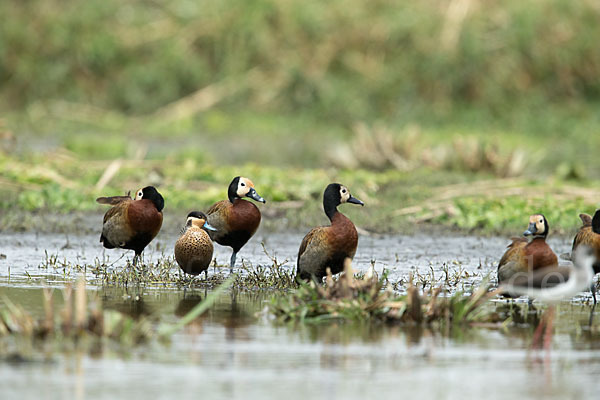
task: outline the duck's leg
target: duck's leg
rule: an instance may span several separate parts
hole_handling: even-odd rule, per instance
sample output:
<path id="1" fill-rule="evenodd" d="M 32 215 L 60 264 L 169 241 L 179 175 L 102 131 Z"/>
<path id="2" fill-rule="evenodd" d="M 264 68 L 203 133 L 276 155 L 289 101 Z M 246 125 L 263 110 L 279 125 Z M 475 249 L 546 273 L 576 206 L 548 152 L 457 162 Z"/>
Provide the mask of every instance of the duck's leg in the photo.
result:
<path id="1" fill-rule="evenodd" d="M 140 256 L 141 258 L 141 253 L 138 253 L 136 252 L 133 259 L 133 265 L 134 267 L 138 265 L 137 264 L 139 260 Z"/>
<path id="2" fill-rule="evenodd" d="M 231 258 L 230 265 L 230 273 L 233 273 L 234 268 L 236 259 L 237 252 L 233 251 Z"/>
<path id="3" fill-rule="evenodd" d="M 207 278 L 208 274 L 208 267 L 204 272 L 205 278 L 205 282 L 207 282 L 208 276 Z"/>
<path id="4" fill-rule="evenodd" d="M 547 320 L 547 311 L 544 311 L 541 316 L 533 335 L 531 346 L 533 348 L 542 347 L 540 346 L 543 336 L 545 326 L 546 328 Z"/>
<path id="5" fill-rule="evenodd" d="M 597 304 L 596 293 L 596 285 L 594 281 L 592 281 L 590 288 L 591 293 L 593 298 L 593 302 L 594 306 Z"/>
<path id="6" fill-rule="evenodd" d="M 546 312 L 548 314 L 546 318 L 544 340 L 544 348 L 548 353 L 550 350 L 551 342 L 553 334 L 553 323 L 555 311 L 555 306 L 551 304 Z"/>

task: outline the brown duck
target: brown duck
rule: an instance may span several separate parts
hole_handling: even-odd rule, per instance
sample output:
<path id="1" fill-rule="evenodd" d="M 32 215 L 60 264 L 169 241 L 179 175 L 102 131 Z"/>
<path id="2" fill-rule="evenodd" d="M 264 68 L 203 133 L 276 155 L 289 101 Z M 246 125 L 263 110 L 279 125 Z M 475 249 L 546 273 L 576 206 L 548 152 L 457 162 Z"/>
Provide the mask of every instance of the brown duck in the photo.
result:
<path id="1" fill-rule="evenodd" d="M 593 265 L 594 273 L 596 274 L 600 273 L 600 210 L 597 210 L 592 218 L 590 215 L 582 213 L 579 216 L 582 221 L 582 225 L 574 238 L 572 248 L 572 255 L 580 245 L 584 245 L 590 248 L 595 257 L 595 261 Z M 593 282 L 590 289 L 591 290 L 594 302 L 596 305 L 595 286 Z"/>
<path id="2" fill-rule="evenodd" d="M 148 186 L 142 189 L 138 190 L 134 199 L 127 196 L 99 197 L 97 203 L 114 205 L 104 215 L 102 231 L 100 241 L 107 249 L 118 248 L 134 250 L 135 254 L 134 261 L 135 266 L 144 249 L 157 235 L 162 225 L 163 217 L 164 199 L 154 186 Z"/>
<path id="3" fill-rule="evenodd" d="M 528 229 L 522 234 L 526 237 L 520 238 L 513 238 L 511 243 L 498 264 L 498 284 L 510 283 L 510 281 L 518 277 L 530 274 L 534 271 L 545 268 L 554 267 L 558 267 L 558 260 L 555 254 L 545 241 L 549 231 L 549 226 L 545 217 L 540 214 L 530 216 Z M 529 235 L 531 240 L 526 240 Z"/>
<path id="4" fill-rule="evenodd" d="M 333 275 L 343 271 L 344 260 L 348 258 L 352 259 L 355 254 L 358 242 L 358 235 L 354 224 L 345 216 L 337 210 L 337 206 L 344 203 L 350 203 L 364 205 L 364 203 L 352 196 L 346 187 L 337 183 L 330 183 L 325 190 L 323 197 L 323 205 L 325 213 L 331 221 L 331 225 L 313 228 L 302 240 L 299 250 L 297 264 L 297 277 L 304 280 L 314 277 L 320 281 L 325 275 L 328 267 Z"/>
<path id="5" fill-rule="evenodd" d="M 195 211 L 188 214 L 186 223 L 181 236 L 176 242 L 174 252 L 176 261 L 184 272 L 193 275 L 197 275 L 203 272 L 207 273 L 208 266 L 212 260 L 213 252 L 213 244 L 208 234 L 205 230 L 216 230 L 211 225 L 207 223 L 207 216 L 201 212 Z"/>
<path id="6" fill-rule="evenodd" d="M 259 202 L 266 203 L 266 201 L 255 191 L 253 182 L 247 178 L 238 176 L 233 179 L 228 188 L 228 200 L 224 200 L 216 203 L 208 209 L 206 213 L 208 218 L 208 223 L 216 230 L 208 232 L 212 240 L 221 245 L 232 247 L 233 250 L 230 262 L 230 271 L 233 271 L 237 254 L 240 250 L 254 234 L 258 228 L 261 220 L 261 214 L 257 206 L 251 202 L 244 200 L 243 197 L 248 197 Z"/>

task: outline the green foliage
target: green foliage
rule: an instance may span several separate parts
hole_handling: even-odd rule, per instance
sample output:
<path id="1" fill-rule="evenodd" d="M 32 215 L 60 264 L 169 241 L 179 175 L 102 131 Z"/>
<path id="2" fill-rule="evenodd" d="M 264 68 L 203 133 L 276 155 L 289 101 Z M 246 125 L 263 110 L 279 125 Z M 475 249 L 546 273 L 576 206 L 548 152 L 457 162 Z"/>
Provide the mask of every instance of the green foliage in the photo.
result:
<path id="1" fill-rule="evenodd" d="M 440 297 L 441 289 L 437 288 L 428 294 L 420 294 L 415 286 L 409 285 L 406 295 L 398 296 L 388 288 L 386 272 L 379 279 L 376 275 L 356 277 L 345 272 L 336 280 L 328 275 L 326 286 L 322 287 L 314 282 L 302 283 L 299 288 L 284 296 L 279 295 L 272 298 L 269 308 L 273 314 L 283 321 L 297 321 L 311 323 L 317 323 L 333 319 L 349 321 L 362 321 L 369 320 L 386 322 L 416 324 L 431 324 L 438 323 L 456 326 L 478 321 L 490 321 L 496 316 L 488 310 L 482 307 L 490 296 L 485 282 L 468 297 L 459 292 L 449 297 Z"/>
<path id="2" fill-rule="evenodd" d="M 578 214 L 582 212 L 592 213 L 599 204 L 595 192 L 597 181 L 563 181 L 556 178 L 533 180 L 518 178 L 489 180 L 489 175 L 420 168 L 407 172 L 388 170 L 378 172 L 362 169 L 283 168 L 253 164 L 237 165 L 218 165 L 199 161 L 194 158 L 155 160 L 123 160 L 115 176 L 101 190 L 95 187 L 111 162 L 89 160 L 58 151 L 41 155 L 16 156 L 0 155 L 0 210 L 14 212 L 3 212 L 0 219 L 4 229 L 28 229 L 29 220 L 23 213 L 39 212 L 60 214 L 81 211 L 105 212 L 107 208 L 94 202 L 98 196 L 121 195 L 149 184 L 156 185 L 165 198 L 165 221 L 175 224 L 172 216 L 192 210 L 205 210 L 213 203 L 226 198 L 227 186 L 233 177 L 243 175 L 253 180 L 257 190 L 268 202 L 260 206 L 266 217 L 264 223 L 273 228 L 304 228 L 326 223 L 322 210 L 322 193 L 328 183 L 337 181 L 348 186 L 353 194 L 365 202 L 365 208 L 344 204 L 341 208 L 359 227 L 379 232 L 412 231 L 420 221 L 489 233 L 510 232 L 520 229 L 529 214 L 541 212 L 547 216 L 554 232 L 565 232 L 579 226 Z"/>
<path id="3" fill-rule="evenodd" d="M 549 195 L 544 197 L 526 197 L 512 196 L 496 199 L 484 198 L 480 197 L 459 199 L 455 200 L 453 211 L 437 218 L 435 222 L 449 223 L 463 229 L 478 229 L 500 231 L 508 230 L 513 227 L 521 227 L 526 228 L 528 215 L 542 212 L 550 222 L 553 232 L 565 233 L 567 227 L 573 227 L 581 224 L 577 214 L 584 212 L 593 215 L 595 207 L 585 202 L 582 198 L 574 198 L 569 201 L 558 200 Z"/>
<path id="4" fill-rule="evenodd" d="M 36 0 L 24 2 L 10 1 L 0 4 L 4 22 L 0 27 L 0 86 L 6 106 L 21 107 L 39 100 L 62 99 L 133 113 L 147 113 L 213 83 L 232 78 L 238 82 L 238 95 L 223 100 L 229 105 L 284 112 L 306 110 L 317 112 L 324 119 L 400 116 L 416 103 L 432 103 L 442 108 L 451 102 L 479 104 L 503 113 L 515 100 L 561 99 L 594 100 L 600 93 L 600 54 L 595 40 L 600 36 L 599 10 L 592 1 L 546 0 L 539 2 L 464 3 L 464 17 L 445 1 L 397 2 L 386 0 L 318 1 L 230 0 L 194 3 L 183 0 L 157 2 L 90 0 L 83 3 L 54 0 Z"/>

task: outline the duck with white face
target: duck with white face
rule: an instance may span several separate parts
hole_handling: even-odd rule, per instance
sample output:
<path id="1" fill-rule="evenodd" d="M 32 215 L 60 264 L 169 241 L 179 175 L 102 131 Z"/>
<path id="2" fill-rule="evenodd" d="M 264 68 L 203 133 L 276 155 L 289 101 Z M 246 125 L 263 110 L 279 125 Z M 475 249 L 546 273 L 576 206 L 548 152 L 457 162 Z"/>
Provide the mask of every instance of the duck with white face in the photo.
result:
<path id="1" fill-rule="evenodd" d="M 250 179 L 239 176 L 233 179 L 230 184 L 228 190 L 228 200 L 224 200 L 216 203 L 209 208 L 207 212 L 208 222 L 217 230 L 208 232 L 212 240 L 221 245 L 232 247 L 233 250 L 230 262 L 230 271 L 232 272 L 235 265 L 236 256 L 239 251 L 254 234 L 260 225 L 261 217 L 260 211 L 256 205 L 249 201 L 245 200 L 246 197 L 262 203 L 266 203 L 265 199 L 258 194 L 254 187 L 253 183 Z"/>
<path id="2" fill-rule="evenodd" d="M 548 223 L 546 219 L 543 215 L 540 214 L 530 215 L 528 229 L 522 234 L 525 236 L 531 236 L 533 239 L 538 237 L 542 238 L 546 238 L 548 234 Z"/>
<path id="3" fill-rule="evenodd" d="M 116 248 L 130 249 L 135 251 L 134 265 L 138 262 L 145 247 L 156 237 L 162 226 L 164 202 L 162 195 L 152 186 L 146 186 L 136 192 L 135 198 L 131 199 L 129 195 L 123 196 L 99 197 L 96 201 L 101 204 L 108 204 L 113 206 L 104 215 L 102 232 L 100 240 L 104 247 L 109 249 Z"/>
<path id="4" fill-rule="evenodd" d="M 545 268 L 553 268 L 558 266 L 558 260 L 555 254 L 546 242 L 549 231 L 549 224 L 543 214 L 534 214 L 529 217 L 529 224 L 527 230 L 523 233 L 523 237 L 512 238 L 512 242 L 508 247 L 499 262 L 497 271 L 499 284 L 506 283 L 518 276 L 530 276 L 534 271 Z"/>
<path id="5" fill-rule="evenodd" d="M 207 221 L 207 217 L 204 213 L 197 211 L 193 211 L 188 214 L 185 227 L 183 228 L 181 237 L 176 241 L 174 252 L 176 261 L 184 273 L 193 275 L 197 275 L 204 271 L 207 276 L 208 268 L 212 259 L 214 247 L 207 231 L 215 231 L 215 228 L 210 225 Z"/>
<path id="6" fill-rule="evenodd" d="M 323 206 L 325 213 L 331 222 L 331 226 L 324 226 L 313 228 L 303 239 L 299 249 L 297 261 L 297 279 L 306 280 L 313 278 L 320 281 L 326 275 L 328 267 L 333 275 L 343 271 L 346 259 L 352 260 L 355 254 L 358 242 L 358 233 L 351 220 L 338 211 L 337 207 L 342 204 L 349 203 L 364 206 L 363 202 L 351 195 L 347 187 L 338 183 L 331 183 L 326 187 L 323 197 Z"/>

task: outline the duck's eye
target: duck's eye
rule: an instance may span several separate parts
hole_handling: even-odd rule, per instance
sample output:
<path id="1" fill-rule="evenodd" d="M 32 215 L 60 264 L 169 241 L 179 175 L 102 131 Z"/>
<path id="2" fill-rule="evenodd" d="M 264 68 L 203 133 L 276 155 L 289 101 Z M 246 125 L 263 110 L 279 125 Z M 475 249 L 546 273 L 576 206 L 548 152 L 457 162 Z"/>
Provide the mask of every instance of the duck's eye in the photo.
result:
<path id="1" fill-rule="evenodd" d="M 243 187 L 246 186 L 244 182 L 241 182 L 241 186 Z"/>
<path id="2" fill-rule="evenodd" d="M 138 194 L 139 197 L 142 197 L 143 196 L 143 192 L 141 190 Z"/>
<path id="3" fill-rule="evenodd" d="M 539 219 L 539 223 L 543 223 L 543 222 L 542 218 L 540 221 Z"/>
<path id="4" fill-rule="evenodd" d="M 342 193 L 344 194 L 348 191 L 346 189 L 342 189 Z"/>

